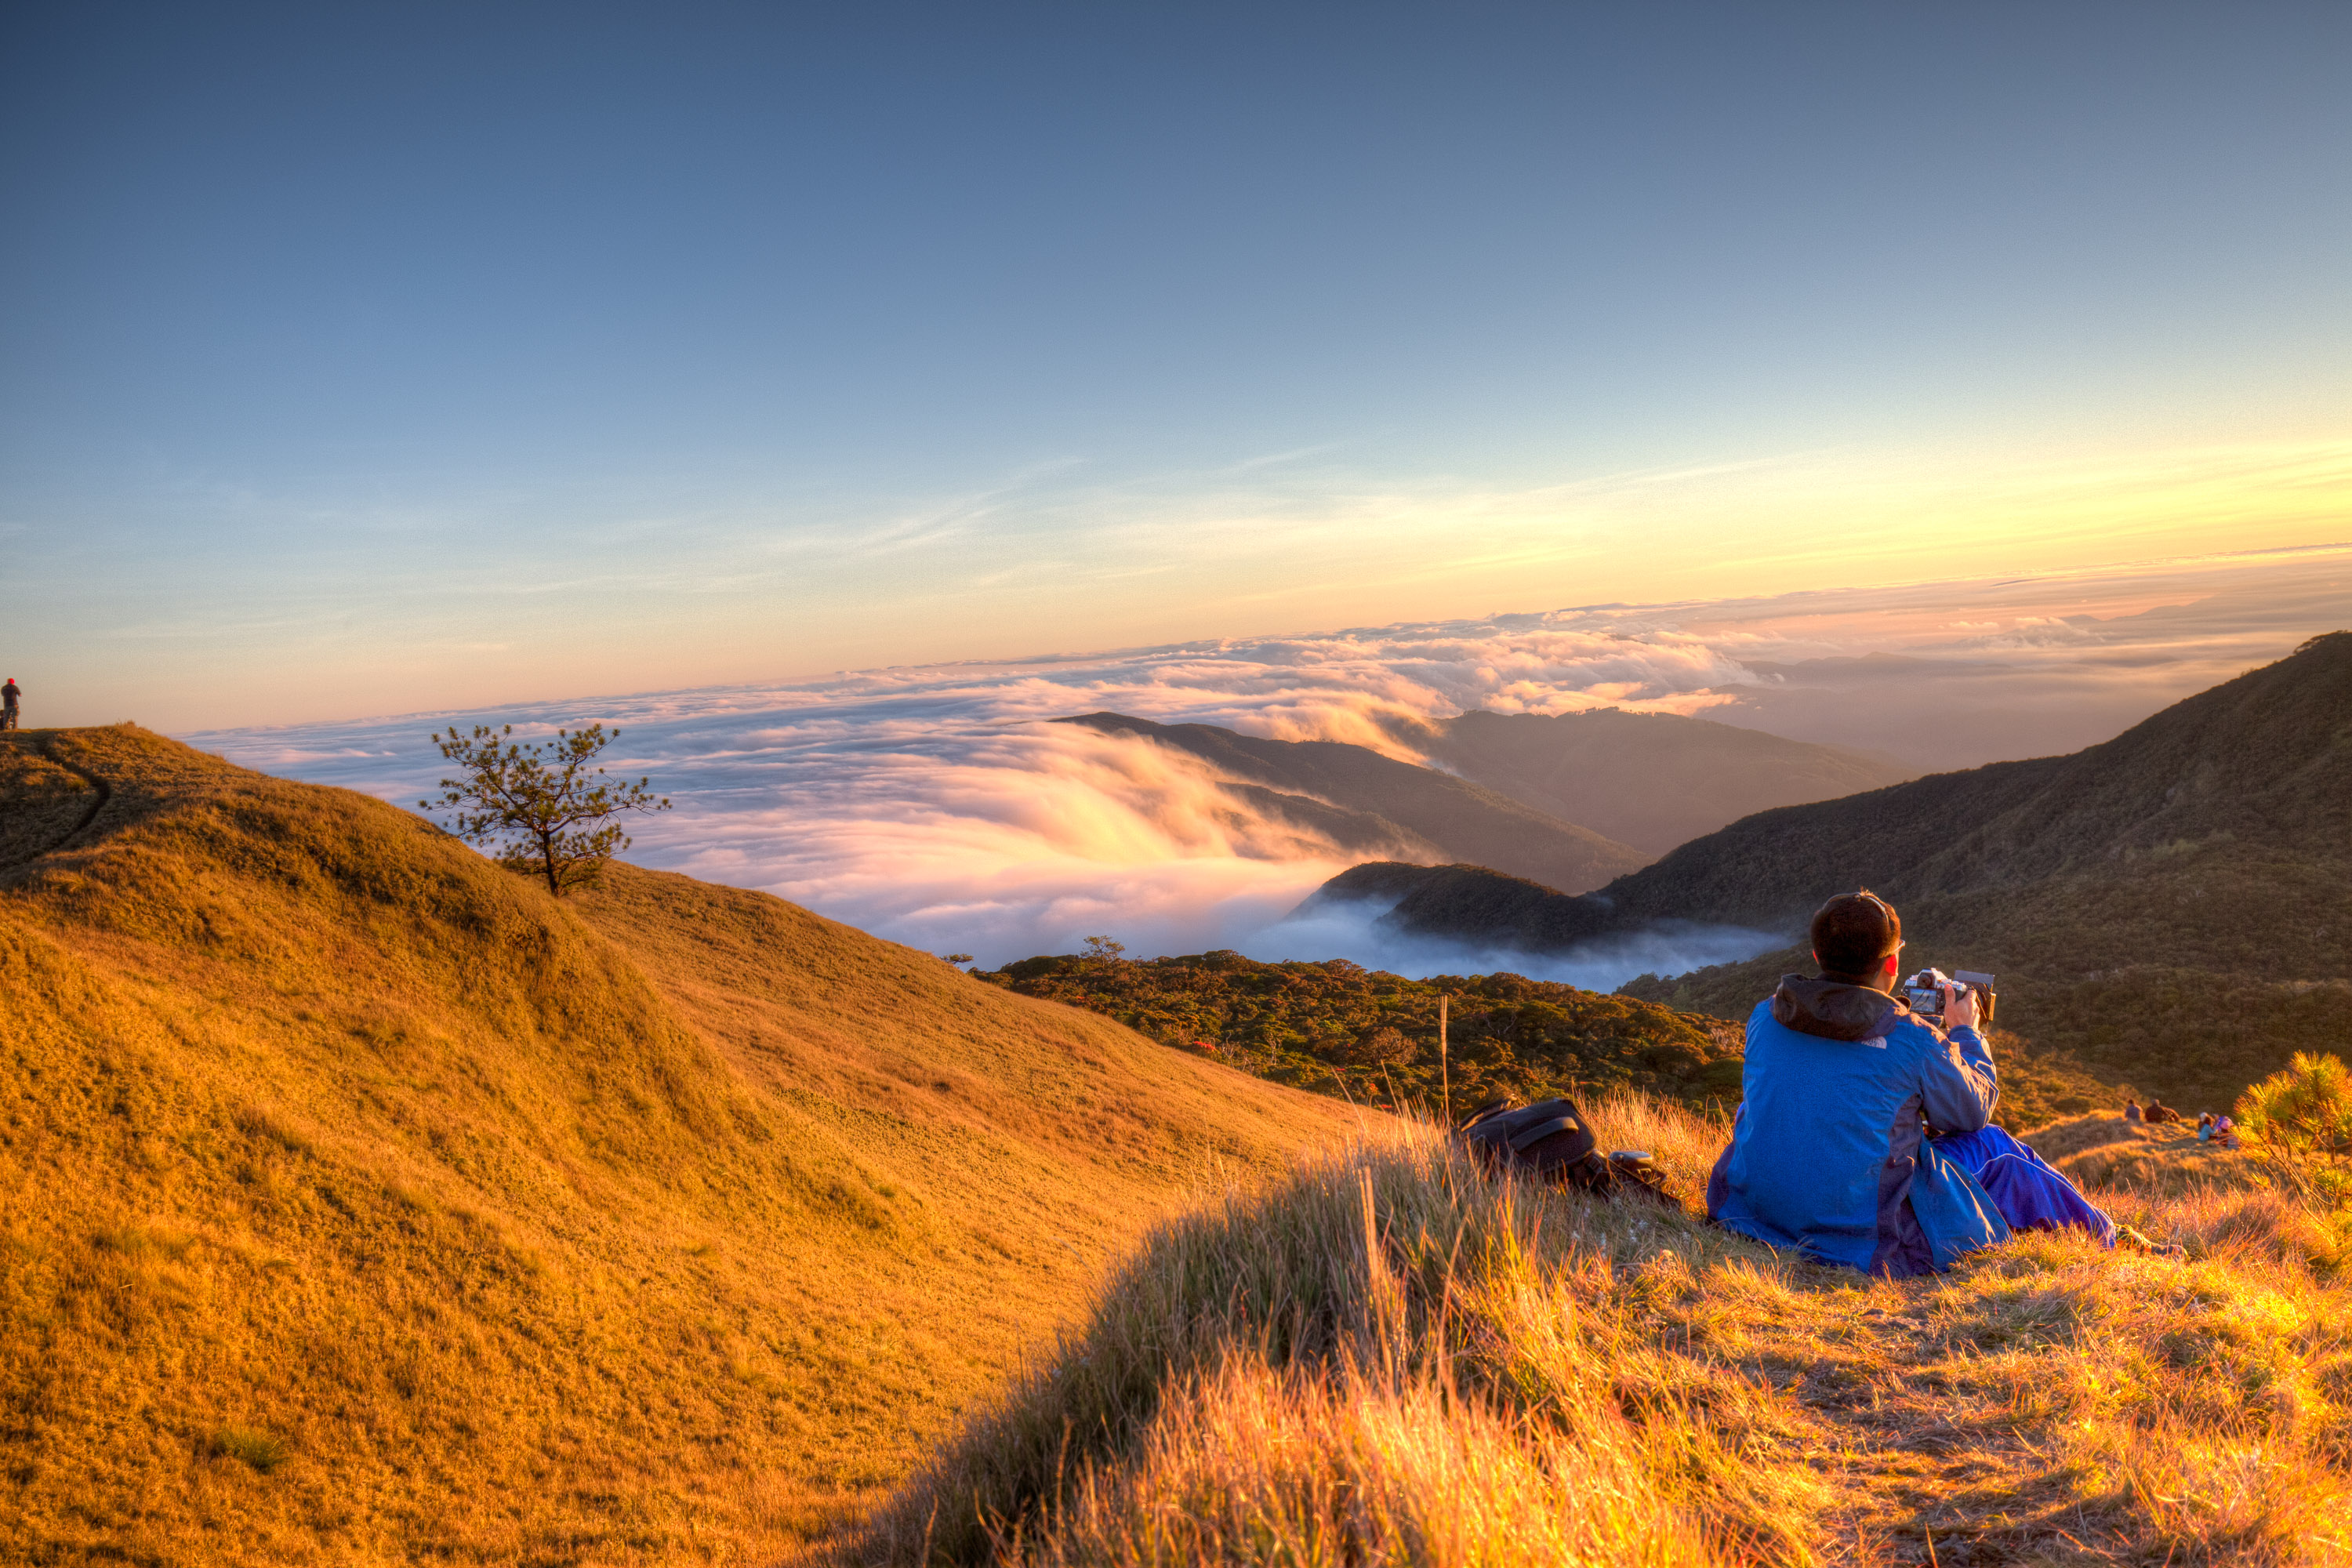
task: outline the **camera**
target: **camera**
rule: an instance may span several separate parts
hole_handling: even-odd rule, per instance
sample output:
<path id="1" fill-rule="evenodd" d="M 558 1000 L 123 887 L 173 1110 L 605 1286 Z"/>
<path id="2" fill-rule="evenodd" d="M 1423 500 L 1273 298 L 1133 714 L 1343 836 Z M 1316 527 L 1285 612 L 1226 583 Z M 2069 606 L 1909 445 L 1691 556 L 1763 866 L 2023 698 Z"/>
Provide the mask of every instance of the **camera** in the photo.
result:
<path id="1" fill-rule="evenodd" d="M 1941 1027 L 1943 1020 L 1944 996 L 1942 986 L 1947 984 L 1965 988 L 1975 995 L 1978 1005 L 1978 1024 L 1983 1026 L 1991 1023 L 1998 996 L 1993 988 L 1994 976 L 1987 973 L 1960 970 L 1948 975 L 1938 969 L 1928 968 L 1913 974 L 1904 984 L 1904 995 L 1913 1012 Z"/>

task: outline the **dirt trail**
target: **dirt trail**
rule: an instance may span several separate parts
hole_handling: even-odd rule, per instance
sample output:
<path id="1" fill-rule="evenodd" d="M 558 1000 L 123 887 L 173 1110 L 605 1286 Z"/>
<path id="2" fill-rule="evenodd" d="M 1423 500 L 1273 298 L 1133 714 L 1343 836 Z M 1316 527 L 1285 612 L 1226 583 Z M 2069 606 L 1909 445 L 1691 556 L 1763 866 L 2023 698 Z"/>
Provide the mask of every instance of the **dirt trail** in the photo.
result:
<path id="1" fill-rule="evenodd" d="M 1712 1357 L 1776 1388 L 1796 1415 L 1793 1443 L 1834 1494 L 1820 1560 L 1881 1568 L 2066 1562 L 2147 1562 L 2147 1522 L 2126 1489 L 2089 1480 L 2061 1438 L 2060 1426 L 2081 1423 L 2078 1353 L 2107 1338 L 2105 1304 L 2055 1273 L 1998 1271 L 1990 1277 L 1798 1290 L 1778 1310 L 1743 1323 L 1741 1342 Z M 2098 1267 L 2132 1266 L 2116 1255 L 2102 1255 Z M 1685 1353 L 1705 1354 L 1703 1327 Z"/>
<path id="2" fill-rule="evenodd" d="M 2032 1420 L 2019 1410 L 2010 1388 L 1986 1384 L 1981 1347 L 1962 1325 L 1934 1323 L 1927 1310 L 1873 1310 L 1853 1323 L 1848 1357 L 1816 1363 L 1790 1379 L 1790 1393 L 1819 1423 L 1822 1470 L 1844 1495 L 1841 1560 L 1888 1563 L 1935 1563 L 1941 1568 L 2100 1552 L 2103 1531 L 2080 1506 L 2078 1489 L 2062 1482 L 2047 1452 L 2027 1434 Z"/>
<path id="3" fill-rule="evenodd" d="M 100 814 L 111 801 L 113 793 L 110 785 L 102 777 L 58 756 L 53 746 L 43 746 L 43 755 L 48 762 L 79 778 L 94 792 L 95 799 L 72 828 L 48 852 L 66 848 L 92 824 Z"/>
<path id="4" fill-rule="evenodd" d="M 5 805 L 7 821 L 0 832 L 0 869 L 13 869 L 66 848 L 89 829 L 113 798 L 113 790 L 105 779 L 59 754 L 49 731 L 10 732 L 0 744 L 0 804 Z"/>

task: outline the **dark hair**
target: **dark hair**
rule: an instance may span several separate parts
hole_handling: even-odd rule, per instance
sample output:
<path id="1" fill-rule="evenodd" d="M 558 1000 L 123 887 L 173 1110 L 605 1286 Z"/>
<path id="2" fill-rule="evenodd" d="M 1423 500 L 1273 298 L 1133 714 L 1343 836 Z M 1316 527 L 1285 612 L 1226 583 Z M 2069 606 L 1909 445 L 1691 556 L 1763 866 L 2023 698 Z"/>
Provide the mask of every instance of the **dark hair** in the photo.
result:
<path id="1" fill-rule="evenodd" d="M 1857 976 L 1874 973 L 1887 956 L 1901 947 L 1901 922 L 1893 907 L 1865 889 L 1831 899 L 1811 918 L 1809 933 L 1811 947 L 1824 971 Z"/>

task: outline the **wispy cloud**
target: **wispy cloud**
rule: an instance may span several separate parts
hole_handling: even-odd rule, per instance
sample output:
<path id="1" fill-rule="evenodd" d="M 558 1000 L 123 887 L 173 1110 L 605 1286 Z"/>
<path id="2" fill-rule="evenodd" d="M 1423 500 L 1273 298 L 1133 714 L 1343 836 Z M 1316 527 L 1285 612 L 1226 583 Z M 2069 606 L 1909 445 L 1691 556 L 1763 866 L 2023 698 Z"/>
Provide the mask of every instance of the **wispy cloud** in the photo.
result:
<path id="1" fill-rule="evenodd" d="M 1993 581 L 1934 582 L 1741 599 L 1599 606 L 1074 654 L 857 671 L 818 681 L 709 689 L 191 737 L 244 763 L 415 803 L 443 767 L 425 737 L 441 725 L 494 718 L 529 732 L 599 719 L 624 731 L 614 771 L 649 773 L 681 809 L 644 825 L 635 858 L 727 882 L 766 889 L 900 941 L 999 959 L 1074 948 L 1082 934 L 1111 932 L 1142 953 L 1234 946 L 1265 956 L 1353 956 L 1425 971 L 1463 966 L 1461 952 L 1402 948 L 1369 925 L 1285 925 L 1281 918 L 1346 862 L 1327 842 L 1250 815 L 1200 763 L 1045 720 L 1106 707 L 1167 721 L 1210 721 L 1278 739 L 1341 739 L 1411 758 L 1416 726 L 1471 709 L 1553 714 L 1604 705 L 1702 715 L 1808 738 L 1869 746 L 1937 767 L 2079 747 L 2352 619 L 2352 546 Z M 1586 984 L 1663 963 L 1657 952 L 1580 958 Z"/>

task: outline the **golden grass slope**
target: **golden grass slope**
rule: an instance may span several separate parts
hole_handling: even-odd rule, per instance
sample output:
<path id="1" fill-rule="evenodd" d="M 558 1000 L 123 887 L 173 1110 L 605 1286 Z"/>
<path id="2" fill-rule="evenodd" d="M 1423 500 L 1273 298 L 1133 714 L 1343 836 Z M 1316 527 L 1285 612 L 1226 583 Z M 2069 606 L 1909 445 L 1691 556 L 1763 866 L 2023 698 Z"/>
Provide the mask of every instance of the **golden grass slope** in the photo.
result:
<path id="1" fill-rule="evenodd" d="M 2205 1179 L 2098 1194 L 2120 1219 L 2186 1243 L 2186 1260 L 2103 1251 L 2081 1233 L 2028 1233 L 1939 1277 L 1900 1284 L 1807 1265 L 1658 1207 L 1486 1183 L 1428 1131 L 1402 1127 L 1162 1227 L 1109 1286 L 1089 1322 L 939 1457 L 868 1528 L 866 1556 L 906 1563 L 1415 1565 L 1805 1563 L 2344 1563 L 2352 1554 L 2352 1295 L 2311 1265 L 2331 1244 L 2326 1224 L 2220 1167 Z M 1687 1192 L 1702 1179 L 1728 1127 L 1636 1097 L 1591 1108 L 1610 1141 L 1649 1146 Z"/>
<path id="2" fill-rule="evenodd" d="M 999 1383 L 1024 1344 L 1080 1310 L 1101 1266 L 1198 1180 L 1329 1138 L 1344 1110 L 1163 1049 L 1104 1019 L 986 987 L 938 963 L 763 896 L 616 867 L 605 889 L 561 904 L 408 814 L 353 794 L 264 778 L 129 726 L 8 735 L 0 749 L 0 1560 L 29 1563 L 766 1562 L 886 1481 Z"/>

